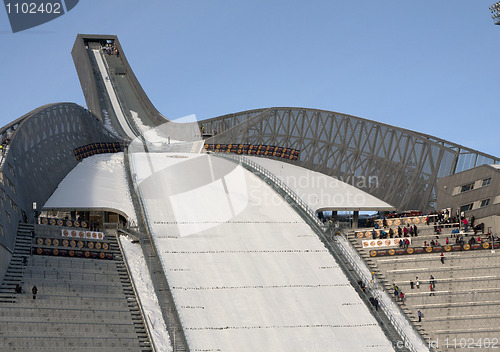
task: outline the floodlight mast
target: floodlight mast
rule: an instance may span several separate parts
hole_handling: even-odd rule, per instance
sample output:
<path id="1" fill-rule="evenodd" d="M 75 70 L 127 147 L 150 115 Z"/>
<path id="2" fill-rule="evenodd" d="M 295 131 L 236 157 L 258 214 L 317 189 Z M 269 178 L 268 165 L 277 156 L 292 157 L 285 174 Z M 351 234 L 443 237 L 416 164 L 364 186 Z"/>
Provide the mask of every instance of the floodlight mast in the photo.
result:
<path id="1" fill-rule="evenodd" d="M 497 2 L 491 6 L 489 8 L 492 14 L 492 16 L 491 16 L 493 20 L 495 25 L 500 25 L 500 1 L 498 2 Z"/>

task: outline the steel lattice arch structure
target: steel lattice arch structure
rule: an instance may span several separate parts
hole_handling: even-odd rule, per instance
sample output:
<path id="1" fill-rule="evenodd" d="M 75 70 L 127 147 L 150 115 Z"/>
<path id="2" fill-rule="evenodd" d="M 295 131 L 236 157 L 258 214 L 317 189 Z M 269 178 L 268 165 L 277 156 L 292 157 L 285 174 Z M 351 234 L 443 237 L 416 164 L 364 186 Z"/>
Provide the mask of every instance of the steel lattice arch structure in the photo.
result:
<path id="1" fill-rule="evenodd" d="M 436 179 L 482 165 L 500 163 L 499 158 L 464 147 L 460 145 L 425 134 L 349 115 L 328 111 L 304 108 L 277 107 L 239 112 L 201 121 L 200 125 L 208 136 L 207 144 L 232 144 L 273 145 L 300 150 L 299 160 L 288 161 L 312 170 L 336 177 L 359 188 L 389 203 L 400 210 L 416 209 L 426 211 L 436 209 Z"/>
<path id="2" fill-rule="evenodd" d="M 43 205 L 62 180 L 78 163 L 73 153 L 74 148 L 94 142 L 116 142 L 120 140 L 107 130 L 99 119 L 85 108 L 73 103 L 58 103 L 43 106 L 32 111 L 0 129 L 0 136 L 2 141 L 10 141 L 3 148 L 0 166 L 0 278 L 2 278 L 14 249 L 15 237 L 19 222 L 27 218 L 31 220 L 35 215 L 33 209 L 33 203 L 37 203 L 39 208 Z"/>

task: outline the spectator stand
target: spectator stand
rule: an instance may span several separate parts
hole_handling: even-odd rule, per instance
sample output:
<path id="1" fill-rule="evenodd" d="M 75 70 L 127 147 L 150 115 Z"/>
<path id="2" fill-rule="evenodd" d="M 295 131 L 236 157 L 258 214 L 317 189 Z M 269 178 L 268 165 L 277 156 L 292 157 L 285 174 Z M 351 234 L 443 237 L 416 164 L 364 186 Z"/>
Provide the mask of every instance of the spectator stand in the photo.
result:
<path id="1" fill-rule="evenodd" d="M 483 234 L 480 228 L 466 232 L 457 221 L 440 224 L 436 214 L 436 226 L 433 217 L 419 217 L 417 236 L 401 237 L 410 239 L 411 245 L 407 248 L 401 248 L 397 245 L 385 246 L 390 228 L 396 233 L 394 239 L 398 240 L 396 228 L 401 225 L 401 220 L 405 226 L 409 218 L 399 219 L 400 225 L 393 219 L 387 218 L 385 229 L 381 218 L 377 227 L 349 233 L 349 239 L 365 259 L 386 290 L 393 294 L 395 284 L 405 295 L 404 301 L 396 301 L 428 341 L 461 339 L 465 336 L 472 339 L 491 342 L 494 337 L 498 338 L 500 331 L 500 274 L 500 256 L 496 250 L 500 245 L 497 235 Z M 433 275 L 435 285 L 431 296 L 430 283 L 430 275 Z M 419 308 L 424 315 L 422 322 L 418 322 L 417 312 Z M 441 351 L 458 351 L 460 348 L 443 348 L 441 343 Z M 368 242 L 374 242 L 374 246 L 362 245 Z M 416 289 L 417 276 L 421 287 Z M 440 261 L 442 252 L 444 257 L 444 264 Z M 409 287 L 412 280 L 414 288 Z M 410 221 L 415 224 L 413 217 Z M 439 228 L 437 232 L 435 226 Z"/>
<path id="2" fill-rule="evenodd" d="M 113 260 L 116 250 L 112 248 L 111 239 L 102 232 L 94 231 L 87 231 L 82 228 L 74 228 L 63 226 L 53 226 L 37 225 L 35 229 L 34 242 L 32 250 L 32 254 L 37 255 L 42 255 L 63 256 Z M 67 220 L 68 224 L 71 221 Z"/>

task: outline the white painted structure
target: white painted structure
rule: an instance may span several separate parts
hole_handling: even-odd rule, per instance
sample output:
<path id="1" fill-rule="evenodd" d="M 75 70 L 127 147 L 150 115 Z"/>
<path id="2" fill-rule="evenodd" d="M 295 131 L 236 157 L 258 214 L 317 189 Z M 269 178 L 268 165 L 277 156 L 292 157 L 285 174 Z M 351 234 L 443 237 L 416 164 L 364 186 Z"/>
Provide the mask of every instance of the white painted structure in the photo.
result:
<path id="1" fill-rule="evenodd" d="M 391 211 L 396 209 L 393 206 L 363 191 L 356 187 L 341 180 L 324 174 L 291 164 L 268 158 L 252 156 L 247 156 L 247 158 L 260 165 L 272 173 L 282 181 L 303 200 L 307 203 L 310 208 L 316 211 Z M 359 180 L 356 182 L 367 184 L 371 182 L 377 182 L 376 178 L 375 179 Z"/>
<path id="2" fill-rule="evenodd" d="M 116 212 L 121 214 L 128 219 L 136 223 L 136 218 L 130 195 L 129 189 L 126 180 L 126 175 L 123 160 L 123 153 L 106 153 L 92 156 L 84 159 L 69 173 L 65 177 L 43 207 L 44 210 L 72 210 L 76 209 L 85 210 L 103 210 Z"/>

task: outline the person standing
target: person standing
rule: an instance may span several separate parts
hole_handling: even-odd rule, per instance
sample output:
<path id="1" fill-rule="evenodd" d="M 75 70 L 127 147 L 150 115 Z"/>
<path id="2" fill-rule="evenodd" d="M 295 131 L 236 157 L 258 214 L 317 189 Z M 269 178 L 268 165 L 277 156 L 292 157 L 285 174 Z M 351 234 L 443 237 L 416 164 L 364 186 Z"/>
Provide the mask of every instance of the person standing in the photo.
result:
<path id="1" fill-rule="evenodd" d="M 430 283 L 433 287 L 434 289 L 435 287 L 435 280 L 432 274 L 430 277 Z"/>
<path id="2" fill-rule="evenodd" d="M 433 295 L 434 297 L 435 295 L 434 288 L 432 284 L 430 284 L 430 292 L 429 296 Z"/>
<path id="3" fill-rule="evenodd" d="M 445 256 L 444 258 L 444 254 L 445 253 L 441 252 L 440 259 L 442 264 L 444 264 Z"/>
<path id="4" fill-rule="evenodd" d="M 36 286 L 33 286 L 32 291 L 34 301 L 36 298 L 36 297 L 38 290 Z"/>
<path id="5" fill-rule="evenodd" d="M 418 317 L 418 321 L 421 322 L 422 316 L 422 314 L 419 308 L 417 312 Z"/>
<path id="6" fill-rule="evenodd" d="M 410 280 L 410 288 L 413 289 L 414 289 L 414 284 L 413 280 Z"/>
<path id="7" fill-rule="evenodd" d="M 419 289 L 420 287 L 420 283 L 418 277 L 416 277 L 416 288 Z"/>

